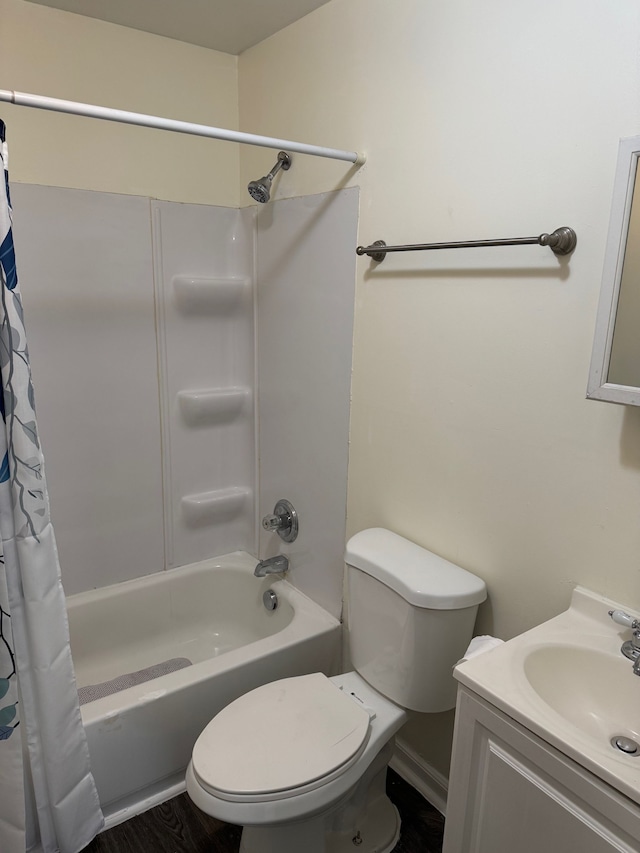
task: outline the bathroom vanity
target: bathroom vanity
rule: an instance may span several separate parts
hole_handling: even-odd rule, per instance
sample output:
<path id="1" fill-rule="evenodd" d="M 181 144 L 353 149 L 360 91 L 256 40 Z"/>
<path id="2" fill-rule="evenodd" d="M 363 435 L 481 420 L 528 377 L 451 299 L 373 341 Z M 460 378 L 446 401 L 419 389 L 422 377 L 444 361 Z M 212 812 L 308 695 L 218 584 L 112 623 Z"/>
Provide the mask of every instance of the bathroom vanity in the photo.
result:
<path id="1" fill-rule="evenodd" d="M 443 853 L 614 853 L 640 851 L 640 752 L 628 755 L 610 742 L 618 736 L 640 743 L 640 678 L 632 672 L 632 663 L 623 657 L 619 648 L 630 633 L 609 620 L 608 611 L 619 606 L 578 587 L 568 611 L 495 649 L 461 664 L 454 671 L 459 684 L 454 743 Z"/>

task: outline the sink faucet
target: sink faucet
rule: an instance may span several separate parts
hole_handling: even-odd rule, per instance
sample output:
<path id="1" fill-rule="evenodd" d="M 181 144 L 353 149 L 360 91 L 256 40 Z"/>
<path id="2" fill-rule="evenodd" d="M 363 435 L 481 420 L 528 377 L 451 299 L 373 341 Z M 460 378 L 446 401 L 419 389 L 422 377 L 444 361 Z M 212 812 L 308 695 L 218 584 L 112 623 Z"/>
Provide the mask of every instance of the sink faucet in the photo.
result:
<path id="1" fill-rule="evenodd" d="M 632 639 L 624 642 L 621 647 L 622 654 L 633 662 L 633 673 L 640 676 L 640 621 L 634 618 L 623 611 L 617 610 L 608 611 L 610 617 L 615 623 L 632 629 Z"/>
<path id="2" fill-rule="evenodd" d="M 284 573 L 288 571 L 289 565 L 289 559 L 284 555 L 278 555 L 259 562 L 254 571 L 254 575 L 257 577 L 264 577 L 269 574 L 278 573 Z"/>

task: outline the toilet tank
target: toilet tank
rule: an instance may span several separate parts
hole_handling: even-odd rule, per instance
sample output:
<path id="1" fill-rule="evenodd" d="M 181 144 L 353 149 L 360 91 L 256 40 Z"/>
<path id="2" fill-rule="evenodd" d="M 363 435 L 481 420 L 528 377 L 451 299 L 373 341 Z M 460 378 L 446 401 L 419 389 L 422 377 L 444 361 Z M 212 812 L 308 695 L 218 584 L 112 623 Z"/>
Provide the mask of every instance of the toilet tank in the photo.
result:
<path id="1" fill-rule="evenodd" d="M 422 712 L 440 712 L 454 708 L 456 700 L 456 683 L 452 674 L 453 667 L 464 654 L 472 637 L 478 606 L 486 597 L 486 583 L 475 575 L 386 529 L 374 528 L 359 532 L 348 541 L 346 549 L 349 645 L 352 666 L 373 688 L 404 708 Z"/>

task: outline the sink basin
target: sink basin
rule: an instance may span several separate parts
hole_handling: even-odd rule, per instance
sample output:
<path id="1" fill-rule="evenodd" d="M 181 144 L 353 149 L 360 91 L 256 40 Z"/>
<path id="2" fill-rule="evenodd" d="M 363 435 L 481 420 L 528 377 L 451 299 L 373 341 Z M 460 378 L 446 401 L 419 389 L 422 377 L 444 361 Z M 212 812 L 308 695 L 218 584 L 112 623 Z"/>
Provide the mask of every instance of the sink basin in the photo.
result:
<path id="1" fill-rule="evenodd" d="M 569 609 L 486 653 L 471 657 L 456 666 L 454 674 L 460 684 L 549 744 L 640 806 L 640 752 L 632 754 L 633 744 L 624 740 L 640 742 L 640 677 L 633 674 L 633 664 L 621 654 L 620 647 L 631 635 L 630 630 L 609 619 L 608 611 L 626 607 L 578 586 L 573 592 Z M 617 747 L 611 744 L 612 738 L 622 738 Z"/>
<path id="2" fill-rule="evenodd" d="M 583 734 L 596 739 L 603 744 L 609 744 L 612 737 L 620 735 L 640 741 L 640 678 L 632 673 L 632 663 L 620 654 L 614 655 L 588 648 L 552 644 L 533 649 L 525 656 L 523 664 L 524 675 L 530 686 L 540 698 L 567 722 L 581 730 Z"/>

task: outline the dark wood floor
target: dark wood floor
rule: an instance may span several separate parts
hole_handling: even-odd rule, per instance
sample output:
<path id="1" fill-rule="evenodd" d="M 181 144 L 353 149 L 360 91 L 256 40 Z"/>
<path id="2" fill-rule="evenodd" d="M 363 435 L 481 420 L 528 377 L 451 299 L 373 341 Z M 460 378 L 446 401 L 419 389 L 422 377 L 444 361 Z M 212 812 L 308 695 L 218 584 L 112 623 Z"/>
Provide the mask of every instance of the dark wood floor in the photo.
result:
<path id="1" fill-rule="evenodd" d="M 183 794 L 100 835 L 84 849 L 83 853 L 238 853 L 242 828 L 222 823 L 199 811 L 191 802 L 187 795 Z M 388 795 L 397 807 L 402 819 L 401 837 L 393 853 L 441 853 L 444 819 L 418 792 L 389 769 L 387 783 Z"/>

